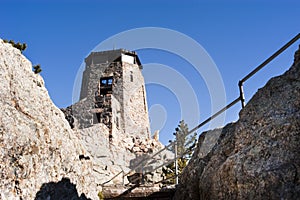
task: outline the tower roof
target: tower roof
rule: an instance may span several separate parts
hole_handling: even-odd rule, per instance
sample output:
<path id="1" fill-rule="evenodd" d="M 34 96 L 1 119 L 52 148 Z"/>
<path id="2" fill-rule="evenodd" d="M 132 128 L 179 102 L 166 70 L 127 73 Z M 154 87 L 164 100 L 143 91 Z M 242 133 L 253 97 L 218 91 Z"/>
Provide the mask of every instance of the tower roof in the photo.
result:
<path id="1" fill-rule="evenodd" d="M 140 61 L 138 56 L 135 51 L 130 51 L 123 49 L 119 49 L 115 50 L 112 50 L 96 52 L 91 52 L 89 56 L 85 58 L 85 62 L 87 66 L 92 65 L 90 64 L 107 63 L 116 62 L 122 55 L 126 55 L 134 57 L 136 63 L 141 69 L 142 67 L 142 65 Z"/>

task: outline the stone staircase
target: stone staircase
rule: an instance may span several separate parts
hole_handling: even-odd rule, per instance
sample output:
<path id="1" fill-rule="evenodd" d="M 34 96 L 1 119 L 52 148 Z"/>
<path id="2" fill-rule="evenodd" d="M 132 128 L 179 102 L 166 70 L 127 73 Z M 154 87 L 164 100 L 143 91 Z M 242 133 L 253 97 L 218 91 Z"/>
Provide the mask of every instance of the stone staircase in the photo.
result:
<path id="1" fill-rule="evenodd" d="M 131 186 L 109 186 L 103 187 L 103 194 L 105 198 L 103 199 L 108 200 L 133 200 L 137 199 L 156 200 L 172 200 L 175 192 L 175 186 L 173 186 L 165 188 L 161 188 L 157 186 L 146 186 L 135 185 Z"/>

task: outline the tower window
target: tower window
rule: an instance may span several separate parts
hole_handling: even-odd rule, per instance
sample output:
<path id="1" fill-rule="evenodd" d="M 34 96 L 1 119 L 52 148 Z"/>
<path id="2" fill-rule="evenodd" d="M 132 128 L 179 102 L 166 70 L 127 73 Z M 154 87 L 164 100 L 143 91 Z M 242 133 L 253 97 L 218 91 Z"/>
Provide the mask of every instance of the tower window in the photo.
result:
<path id="1" fill-rule="evenodd" d="M 103 87 L 110 85 L 112 85 L 113 81 L 113 77 L 104 77 L 100 79 L 101 85 Z"/>
<path id="2" fill-rule="evenodd" d="M 130 79 L 132 83 L 133 81 L 133 72 L 131 70 Z"/>
<path id="3" fill-rule="evenodd" d="M 113 93 L 112 92 L 113 77 L 104 77 L 100 79 L 100 94 L 104 95 L 109 94 Z"/>
<path id="4" fill-rule="evenodd" d="M 106 79 L 102 79 L 101 81 L 101 85 L 107 85 L 107 80 Z"/>

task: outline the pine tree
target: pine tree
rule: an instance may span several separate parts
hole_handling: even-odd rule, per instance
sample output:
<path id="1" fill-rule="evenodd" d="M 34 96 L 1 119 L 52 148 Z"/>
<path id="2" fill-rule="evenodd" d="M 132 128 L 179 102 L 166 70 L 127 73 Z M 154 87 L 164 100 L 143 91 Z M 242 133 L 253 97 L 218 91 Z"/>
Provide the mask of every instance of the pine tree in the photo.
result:
<path id="1" fill-rule="evenodd" d="M 41 72 L 42 70 L 40 66 L 40 64 L 38 64 L 34 66 L 33 67 L 34 70 L 33 70 L 35 74 L 37 74 Z"/>
<path id="2" fill-rule="evenodd" d="M 177 131 L 173 134 L 176 136 L 177 148 L 177 155 L 181 157 L 185 158 L 189 160 L 191 153 L 187 153 L 191 147 L 195 144 L 197 135 L 197 133 L 195 133 L 188 135 L 189 130 L 187 124 L 183 121 L 185 120 L 181 120 L 179 123 L 178 127 L 174 130 Z M 172 151 L 175 152 L 174 148 L 173 147 Z"/>
<path id="3" fill-rule="evenodd" d="M 19 43 L 21 42 L 15 43 L 14 40 L 9 40 L 9 41 L 5 39 L 2 41 L 5 43 L 9 43 L 15 48 L 19 49 L 21 52 L 22 54 L 23 52 L 27 47 L 27 44 L 25 43 Z"/>
<path id="4" fill-rule="evenodd" d="M 188 127 L 184 120 L 180 120 L 178 127 L 174 130 L 176 131 L 174 134 L 176 138 L 176 145 L 175 145 L 170 148 L 170 149 L 174 154 L 175 152 L 175 146 L 176 146 L 178 159 L 177 158 L 178 168 L 178 175 L 179 173 L 180 175 L 184 168 L 187 164 L 192 154 L 192 150 L 196 143 L 197 132 L 189 135 Z M 175 163 L 171 163 L 171 164 L 163 168 L 163 177 L 166 179 L 170 178 L 170 179 L 165 182 L 165 184 L 174 184 L 175 182 L 175 178 L 171 178 L 172 177 L 175 175 Z"/>

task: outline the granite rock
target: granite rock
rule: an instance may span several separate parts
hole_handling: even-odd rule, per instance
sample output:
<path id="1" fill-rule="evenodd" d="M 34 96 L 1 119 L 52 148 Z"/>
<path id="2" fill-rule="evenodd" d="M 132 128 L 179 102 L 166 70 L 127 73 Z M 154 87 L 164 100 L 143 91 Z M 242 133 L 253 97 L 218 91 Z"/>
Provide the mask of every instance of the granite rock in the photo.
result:
<path id="1" fill-rule="evenodd" d="M 97 194 L 96 187 L 92 173 L 92 161 L 79 159 L 88 153 L 70 128 L 61 111 L 51 101 L 41 76 L 32 72 L 32 64 L 23 56 L 19 50 L 0 40 L 0 129 L 0 199 L 52 199 L 53 192 L 44 192 L 52 189 L 53 184 L 65 180 L 69 181 L 70 188 L 78 193 L 78 199 L 82 197 L 97 199 Z"/>
<path id="2" fill-rule="evenodd" d="M 282 75 L 271 79 L 263 88 L 259 89 L 243 110 L 240 113 L 239 120 L 235 123 L 229 124 L 222 129 L 209 131 L 200 135 L 198 145 L 188 165 L 181 176 L 179 185 L 174 199 L 277 199 L 299 199 L 300 193 L 300 122 L 300 49 L 295 54 L 294 63 L 290 69 Z M 209 141 L 208 137 L 213 138 Z M 208 140 L 208 144 L 204 143 Z M 202 148 L 205 146 L 210 148 Z"/>

